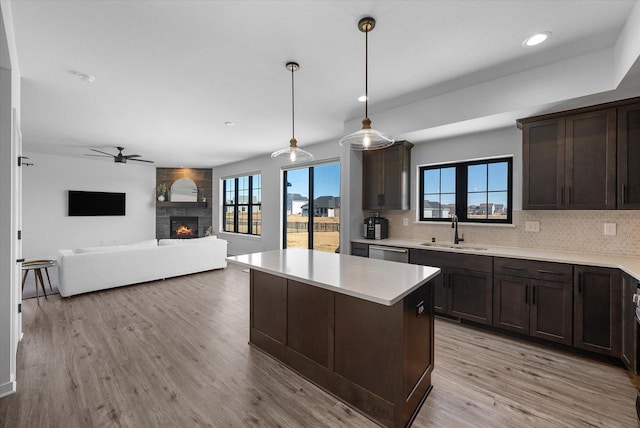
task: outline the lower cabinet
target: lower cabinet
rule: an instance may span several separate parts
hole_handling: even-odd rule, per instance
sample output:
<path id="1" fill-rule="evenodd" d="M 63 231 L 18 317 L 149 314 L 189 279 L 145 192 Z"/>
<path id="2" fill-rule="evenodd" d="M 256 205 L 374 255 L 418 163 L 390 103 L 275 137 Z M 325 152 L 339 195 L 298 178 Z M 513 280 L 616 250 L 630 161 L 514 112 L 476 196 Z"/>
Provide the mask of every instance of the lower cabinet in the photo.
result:
<path id="1" fill-rule="evenodd" d="M 493 292 L 492 257 L 427 250 L 410 249 L 410 263 L 439 267 L 443 271 L 435 282 L 434 293 L 434 313 L 448 315 L 484 324 L 491 325 L 492 321 Z M 469 268 L 464 270 L 458 266 L 464 266 Z"/>
<path id="2" fill-rule="evenodd" d="M 639 284 L 637 280 L 627 274 L 622 273 L 622 293 L 621 314 L 622 330 L 621 353 L 621 358 L 627 369 L 638 375 L 638 351 L 639 333 L 635 313 L 636 306 L 633 301 L 633 297 L 637 290 Z"/>
<path id="3" fill-rule="evenodd" d="M 571 277 L 572 265 L 559 265 L 539 262 L 519 261 L 506 263 L 519 265 L 517 269 L 503 264 L 504 259 L 496 259 L 495 266 L 495 272 L 501 272 L 510 271 L 521 276 L 494 274 L 494 309 L 493 326 L 551 341 L 568 345 L 572 345 L 572 290 L 573 284 L 569 282 L 559 282 L 534 278 L 544 275 L 556 274 L 566 279 Z"/>
<path id="4" fill-rule="evenodd" d="M 621 347 L 621 309 L 622 293 L 621 274 L 619 270 L 615 269 L 580 266 L 575 266 L 574 300 L 574 346 L 579 348 L 614 357 L 620 357 Z"/>
<path id="5" fill-rule="evenodd" d="M 369 257 L 369 244 L 360 243 L 356 242 L 352 242 L 351 245 L 351 254 L 355 256 L 365 257 Z"/>

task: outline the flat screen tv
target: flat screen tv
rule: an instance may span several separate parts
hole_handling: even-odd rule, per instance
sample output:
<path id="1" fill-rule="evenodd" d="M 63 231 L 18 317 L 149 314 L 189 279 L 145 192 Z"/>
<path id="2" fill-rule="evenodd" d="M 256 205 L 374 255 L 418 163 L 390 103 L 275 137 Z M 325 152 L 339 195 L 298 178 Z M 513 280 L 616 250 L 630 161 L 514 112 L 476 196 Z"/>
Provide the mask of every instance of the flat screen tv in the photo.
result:
<path id="1" fill-rule="evenodd" d="M 81 191 L 68 190 L 68 216 L 125 216 L 126 197 L 125 193 Z"/>

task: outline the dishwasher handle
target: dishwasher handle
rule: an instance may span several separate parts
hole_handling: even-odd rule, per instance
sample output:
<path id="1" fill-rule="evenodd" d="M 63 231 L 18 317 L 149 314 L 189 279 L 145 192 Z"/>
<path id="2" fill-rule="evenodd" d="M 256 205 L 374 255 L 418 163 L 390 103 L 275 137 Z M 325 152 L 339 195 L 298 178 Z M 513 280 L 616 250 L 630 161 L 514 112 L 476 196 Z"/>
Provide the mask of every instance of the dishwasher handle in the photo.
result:
<path id="1" fill-rule="evenodd" d="M 375 250 L 386 251 L 390 252 L 403 253 L 403 254 L 408 252 L 408 249 L 395 248 L 391 247 L 384 247 L 372 245 L 370 245 L 368 250 Z"/>

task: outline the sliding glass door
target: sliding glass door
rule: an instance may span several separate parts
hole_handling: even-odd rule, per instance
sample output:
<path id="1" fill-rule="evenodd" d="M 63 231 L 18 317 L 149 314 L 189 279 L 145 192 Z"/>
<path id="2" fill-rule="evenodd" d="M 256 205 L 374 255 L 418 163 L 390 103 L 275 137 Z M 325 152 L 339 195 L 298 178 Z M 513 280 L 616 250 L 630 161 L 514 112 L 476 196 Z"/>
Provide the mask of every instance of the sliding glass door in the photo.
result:
<path id="1" fill-rule="evenodd" d="M 340 164 L 336 162 L 294 169 L 286 170 L 284 174 L 284 196 L 283 219 L 284 225 L 283 248 L 304 248 L 331 252 L 335 252 L 339 245 L 340 203 Z"/>

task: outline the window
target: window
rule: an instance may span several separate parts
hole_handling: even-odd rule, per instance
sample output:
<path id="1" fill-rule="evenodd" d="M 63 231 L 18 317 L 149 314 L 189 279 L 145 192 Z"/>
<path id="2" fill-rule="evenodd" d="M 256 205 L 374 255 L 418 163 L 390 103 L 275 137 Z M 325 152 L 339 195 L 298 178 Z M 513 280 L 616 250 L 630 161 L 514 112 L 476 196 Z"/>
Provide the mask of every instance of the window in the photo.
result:
<path id="1" fill-rule="evenodd" d="M 223 179 L 223 231 L 254 235 L 261 235 L 261 174 L 245 176 Z"/>
<path id="2" fill-rule="evenodd" d="M 284 180 L 283 199 L 285 204 L 283 208 L 283 248 L 305 248 L 330 252 L 335 252 L 339 246 L 340 229 L 340 163 L 328 163 L 313 166 L 294 169 L 284 171 Z"/>
<path id="3" fill-rule="evenodd" d="M 495 223 L 512 223 L 512 157 L 496 159 L 464 162 L 419 167 L 419 174 L 420 204 L 419 211 L 419 221 L 449 221 L 455 213 L 460 222 Z"/>

